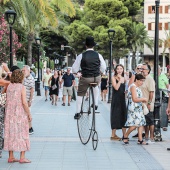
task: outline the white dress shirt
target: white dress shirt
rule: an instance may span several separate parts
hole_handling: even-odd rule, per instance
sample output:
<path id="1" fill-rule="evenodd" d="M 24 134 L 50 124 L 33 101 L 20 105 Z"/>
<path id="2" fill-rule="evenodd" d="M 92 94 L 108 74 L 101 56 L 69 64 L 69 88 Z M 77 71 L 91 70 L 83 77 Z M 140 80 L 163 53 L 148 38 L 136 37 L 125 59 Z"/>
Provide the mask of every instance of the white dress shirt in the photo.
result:
<path id="1" fill-rule="evenodd" d="M 81 54 L 77 56 L 75 61 L 72 67 L 72 71 L 73 73 L 77 73 L 80 69 L 81 67 L 82 53 Z M 106 68 L 106 64 L 101 54 L 97 53 L 99 54 L 100 66 L 100 72 L 103 73 L 105 72 Z M 95 51 L 92 49 L 94 48 L 90 48 L 85 51 L 91 50 Z"/>

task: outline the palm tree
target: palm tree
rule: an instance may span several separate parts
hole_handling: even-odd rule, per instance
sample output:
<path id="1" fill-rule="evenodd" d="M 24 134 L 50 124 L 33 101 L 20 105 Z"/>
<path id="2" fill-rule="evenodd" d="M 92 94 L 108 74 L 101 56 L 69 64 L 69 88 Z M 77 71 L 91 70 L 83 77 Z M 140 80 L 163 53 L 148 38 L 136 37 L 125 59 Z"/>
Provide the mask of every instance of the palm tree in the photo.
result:
<path id="1" fill-rule="evenodd" d="M 127 33 L 127 37 L 129 44 L 128 42 L 128 46 L 132 51 L 133 55 L 132 56 L 132 69 L 135 69 L 136 65 L 136 59 L 135 61 L 136 53 L 138 51 L 144 50 L 143 49 L 144 45 L 147 45 L 148 48 L 152 50 L 153 46 L 153 40 L 150 39 L 148 35 L 148 32 L 144 29 L 146 28 L 142 23 L 138 23 L 138 24 L 135 22 L 133 22 Z"/>
<path id="2" fill-rule="evenodd" d="M 165 29 L 165 39 L 162 40 L 163 44 L 164 43 L 163 55 L 164 57 L 166 49 L 168 49 L 169 51 L 169 64 L 170 66 L 170 30 L 166 31 Z"/>
<path id="3" fill-rule="evenodd" d="M 6 5 L 13 7 L 20 17 L 19 16 L 18 20 L 27 35 L 28 45 L 28 51 L 27 64 L 31 66 L 32 62 L 32 44 L 34 40 L 35 35 L 39 33 L 40 32 L 40 28 L 47 28 L 53 30 L 57 30 L 58 23 L 58 19 L 56 15 L 55 8 L 56 8 L 64 14 L 66 14 L 70 16 L 71 17 L 75 15 L 75 11 L 73 5 L 70 0 L 63 0 L 62 2 L 59 0 L 48 0 L 50 1 L 44 0 L 3 0 L 3 3 L 6 3 Z"/>

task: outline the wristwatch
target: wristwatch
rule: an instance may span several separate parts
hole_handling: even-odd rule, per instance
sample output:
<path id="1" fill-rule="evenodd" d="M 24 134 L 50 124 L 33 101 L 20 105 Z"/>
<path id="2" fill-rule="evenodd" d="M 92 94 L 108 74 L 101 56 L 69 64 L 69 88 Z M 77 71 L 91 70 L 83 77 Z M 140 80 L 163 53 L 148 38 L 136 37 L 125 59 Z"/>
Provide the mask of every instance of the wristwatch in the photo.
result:
<path id="1" fill-rule="evenodd" d="M 151 105 L 151 101 L 148 101 L 148 105 Z"/>

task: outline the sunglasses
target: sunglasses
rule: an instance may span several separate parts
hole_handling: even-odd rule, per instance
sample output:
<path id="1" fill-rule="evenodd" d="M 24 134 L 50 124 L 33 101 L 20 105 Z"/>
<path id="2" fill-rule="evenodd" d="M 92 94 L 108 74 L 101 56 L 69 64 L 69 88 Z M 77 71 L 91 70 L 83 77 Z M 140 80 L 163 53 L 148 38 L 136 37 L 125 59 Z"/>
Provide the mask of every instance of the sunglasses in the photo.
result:
<path id="1" fill-rule="evenodd" d="M 139 70 L 147 70 L 149 69 L 140 68 L 136 68 Z"/>

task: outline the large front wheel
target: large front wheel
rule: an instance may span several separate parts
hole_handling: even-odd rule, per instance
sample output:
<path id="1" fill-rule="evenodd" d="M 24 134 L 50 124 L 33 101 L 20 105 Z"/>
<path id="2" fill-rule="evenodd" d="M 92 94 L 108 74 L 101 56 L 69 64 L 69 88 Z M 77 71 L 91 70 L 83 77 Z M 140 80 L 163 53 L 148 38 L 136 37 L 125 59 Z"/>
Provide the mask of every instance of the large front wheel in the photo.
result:
<path id="1" fill-rule="evenodd" d="M 92 131 L 93 111 L 93 107 L 92 103 L 94 103 L 94 97 L 92 96 L 93 92 L 92 94 L 92 88 L 90 88 L 88 96 L 88 101 L 86 96 L 83 97 L 82 102 L 81 108 L 80 117 L 77 121 L 77 124 L 79 137 L 81 141 L 84 145 L 87 144 L 91 136 Z"/>

